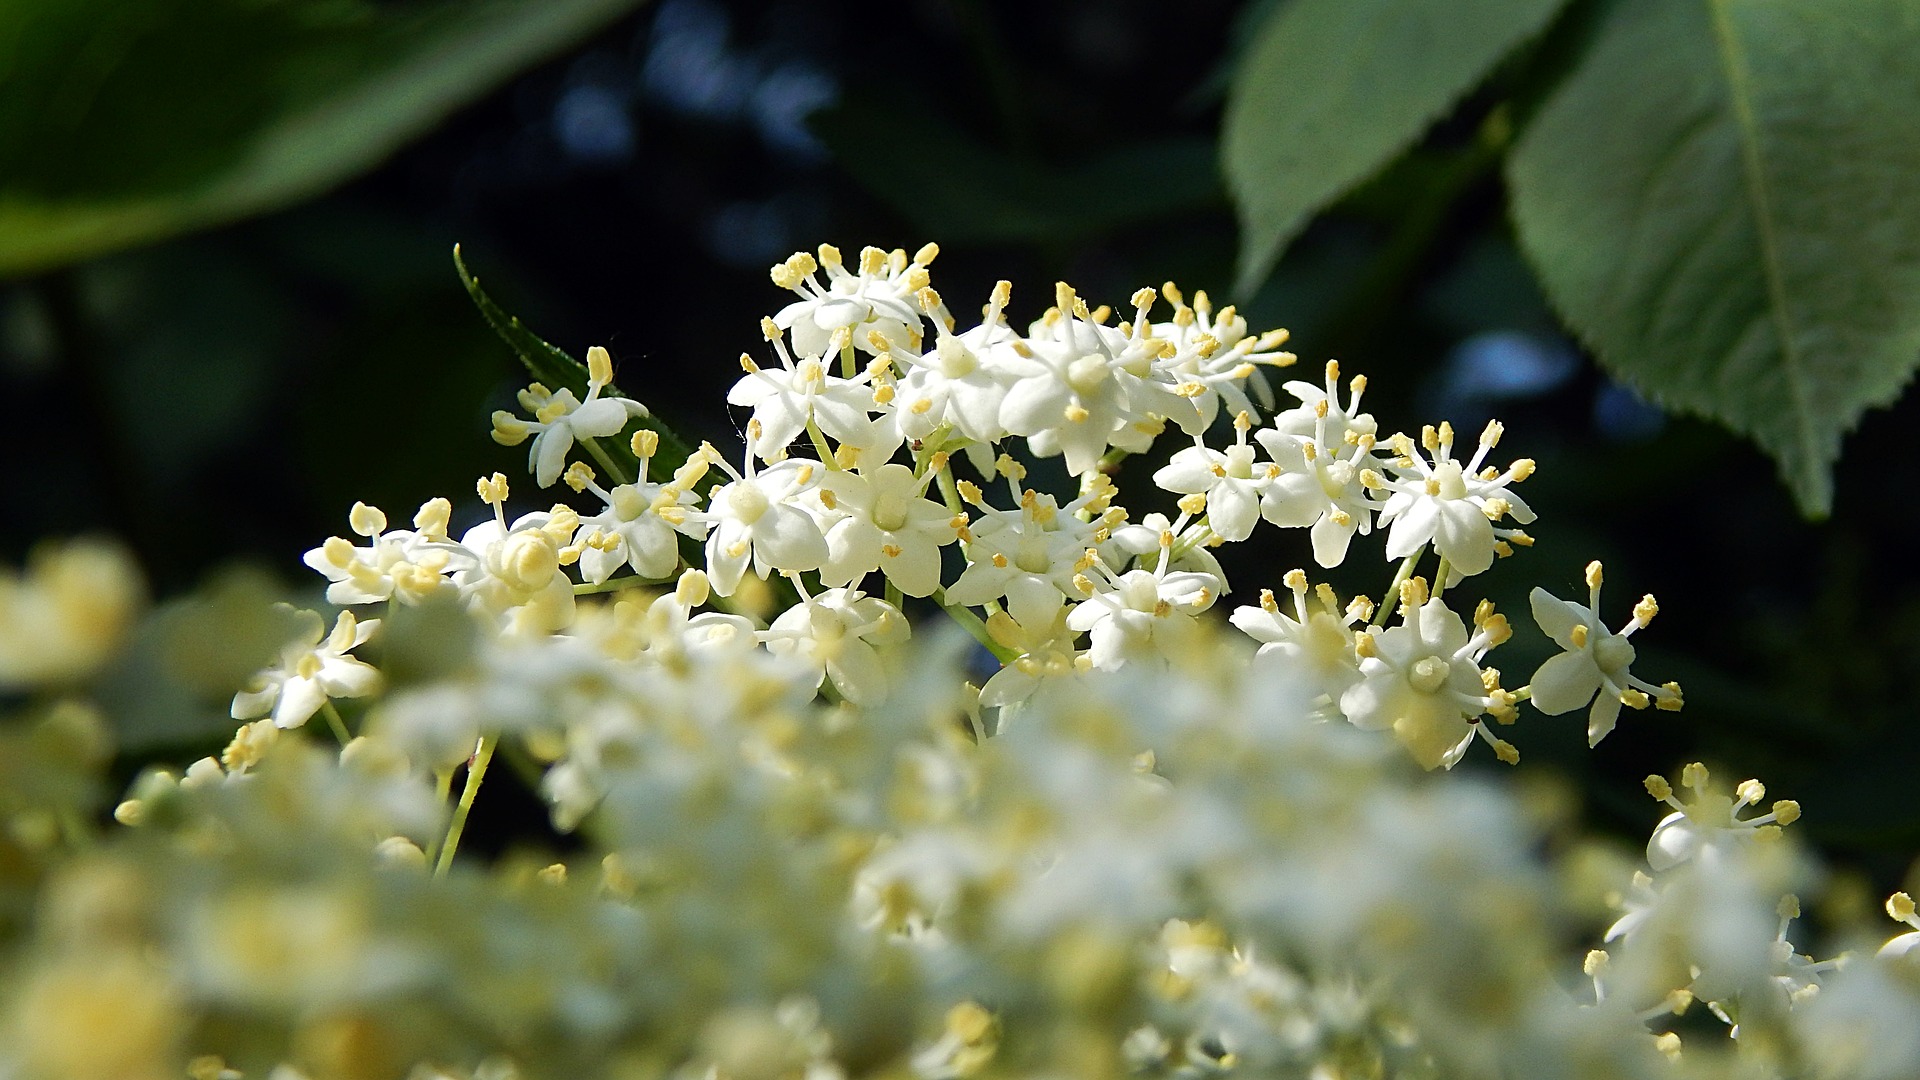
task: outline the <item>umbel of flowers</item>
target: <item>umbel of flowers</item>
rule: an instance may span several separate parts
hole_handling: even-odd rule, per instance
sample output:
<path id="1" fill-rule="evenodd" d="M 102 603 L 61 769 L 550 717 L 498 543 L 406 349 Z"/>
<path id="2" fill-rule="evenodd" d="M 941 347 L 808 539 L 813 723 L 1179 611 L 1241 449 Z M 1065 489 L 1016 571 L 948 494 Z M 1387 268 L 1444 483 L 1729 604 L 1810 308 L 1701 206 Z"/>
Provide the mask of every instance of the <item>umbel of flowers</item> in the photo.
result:
<path id="1" fill-rule="evenodd" d="M 1528 620 L 1560 651 L 1514 687 L 1488 661 L 1515 629 L 1467 583 L 1530 542 L 1526 458 L 1500 464 L 1498 422 L 1466 446 L 1447 422 L 1383 436 L 1359 376 L 1268 384 L 1287 338 L 1169 285 L 1136 291 L 1119 314 L 1058 284 L 1040 317 L 1016 330 L 1005 281 L 963 322 L 931 284 L 932 245 L 919 251 L 796 254 L 771 272 L 797 298 L 764 321 L 728 397 L 744 418 L 743 447 L 687 446 L 616 386 L 608 352 L 550 370 L 492 422 L 496 441 L 528 448 L 528 483 L 482 478 L 479 520 L 456 533 L 452 501 L 430 498 L 405 527 L 357 503 L 346 531 L 305 554 L 338 615 L 298 612 L 275 660 L 232 696 L 239 731 L 221 756 L 137 779 L 104 843 L 71 823 L 104 759 L 100 724 L 75 682 L 106 663 L 138 600 L 137 581 L 110 550 L 73 548 L 0 585 L 0 683 L 27 695 L 15 760 L 77 780 L 4 789 L 0 919 L 39 903 L 32 924 L 0 924 L 0 1077 L 667 1077 L 1272 1076 L 1907 1076 L 1920 1074 L 1920 974 L 1905 933 L 1870 960 L 1812 960 L 1788 936 L 1816 872 L 1782 832 L 1801 812 L 1751 779 L 1726 792 L 1697 763 L 1646 786 L 1673 811 L 1654 828 L 1643 869 L 1580 886 L 1582 859 L 1541 857 L 1547 820 L 1492 781 L 1444 774 L 1479 743 L 1510 765 L 1521 712 L 1583 713 L 1594 744 L 1630 709 L 1679 709 L 1681 690 L 1636 676 L 1634 637 L 1658 611 L 1650 595 L 1610 630 L 1593 562 L 1583 603 L 1533 589 Z M 579 849 L 561 861 L 456 859 L 473 804 L 499 757 L 536 788 Z M 1343 596 L 1298 568 L 1236 591 L 1214 552 L 1269 528 L 1303 530 L 1299 549 L 1324 570 L 1385 542 L 1379 595 Z M 1119 490 L 1115 466 L 1165 439 L 1176 447 L 1140 493 Z M 1585 892 L 1607 894 L 1614 921 L 1589 924 Z M 508 510 L 529 485 L 547 508 Z M 1920 927 L 1904 893 L 1887 910 Z"/>

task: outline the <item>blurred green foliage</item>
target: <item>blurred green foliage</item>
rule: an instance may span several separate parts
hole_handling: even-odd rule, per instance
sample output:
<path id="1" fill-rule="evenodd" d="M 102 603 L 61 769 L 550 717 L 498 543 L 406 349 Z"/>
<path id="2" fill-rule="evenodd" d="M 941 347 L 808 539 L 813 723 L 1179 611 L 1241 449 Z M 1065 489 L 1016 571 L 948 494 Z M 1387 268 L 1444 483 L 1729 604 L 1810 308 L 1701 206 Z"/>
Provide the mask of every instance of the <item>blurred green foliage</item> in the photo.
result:
<path id="1" fill-rule="evenodd" d="M 639 0 L 449 0 L 431 3 L 381 4 L 361 0 L 49 0 L 0 5 L 0 277 L 11 276 L 269 210 L 312 197 L 373 165 L 503 79 L 636 6 Z"/>

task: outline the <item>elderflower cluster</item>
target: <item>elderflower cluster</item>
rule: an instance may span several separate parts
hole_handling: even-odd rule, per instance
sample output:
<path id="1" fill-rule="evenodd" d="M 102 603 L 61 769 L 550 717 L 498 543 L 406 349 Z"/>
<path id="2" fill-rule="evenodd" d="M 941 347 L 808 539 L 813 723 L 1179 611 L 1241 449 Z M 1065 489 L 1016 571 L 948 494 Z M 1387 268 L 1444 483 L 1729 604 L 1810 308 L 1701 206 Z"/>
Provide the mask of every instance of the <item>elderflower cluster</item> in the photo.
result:
<path id="1" fill-rule="evenodd" d="M 1919 1067 L 1920 981 L 1906 933 L 1866 962 L 1814 961 L 1787 937 L 1815 871 L 1782 831 L 1801 811 L 1750 780 L 1725 794 L 1698 763 L 1646 787 L 1673 811 L 1655 826 L 1642 871 L 1614 883 L 1614 923 L 1585 926 L 1546 820 L 1494 779 L 1446 773 L 1477 745 L 1511 766 L 1521 712 L 1584 713 L 1597 744 L 1627 708 L 1680 708 L 1680 688 L 1634 675 L 1652 596 L 1615 632 L 1601 620 L 1601 565 L 1587 566 L 1584 604 L 1532 590 L 1530 620 L 1559 651 L 1514 687 L 1491 660 L 1517 629 L 1466 583 L 1530 543 L 1529 459 L 1492 463 L 1505 429 L 1490 423 L 1467 451 L 1447 422 L 1382 436 L 1359 376 L 1267 384 L 1287 338 L 1169 285 L 1135 292 L 1120 315 L 1059 284 L 1039 317 L 1017 329 L 1005 281 L 963 322 L 932 285 L 928 248 L 794 255 L 771 272 L 797 298 L 766 318 L 727 397 L 744 421 L 742 446 L 688 445 L 620 388 L 605 349 L 525 390 L 492 437 L 520 447 L 544 507 L 508 511 L 514 485 L 499 472 L 477 482 L 478 513 L 431 497 L 403 529 L 365 503 L 304 559 L 338 612 L 297 611 L 226 705 L 240 725 L 220 754 L 137 777 L 99 840 L 81 830 L 109 759 L 104 723 L 70 688 L 120 647 L 137 582 L 124 568 L 61 555 L 0 597 L 23 621 L 0 650 L 34 707 L 0 741 L 0 1078 L 620 1077 L 956 1080 L 976 1076 L 1909 1076 Z M 1298 530 L 1301 558 L 1326 571 L 1379 547 L 1380 590 L 1351 596 L 1292 568 L 1235 603 L 1218 551 L 1269 530 Z M 480 802 L 515 785 L 543 805 L 562 854 L 474 857 Z M 43 626 L 75 643 L 50 661 L 24 644 Z M 1673 1020 L 1697 1001 L 1723 1024 L 1684 1028 Z M 1920 931 L 1912 902 L 1896 894 L 1887 911 Z M 1602 942 L 1583 961 L 1565 945 L 1585 933 Z M 1157 463 L 1121 490 L 1130 455 Z"/>

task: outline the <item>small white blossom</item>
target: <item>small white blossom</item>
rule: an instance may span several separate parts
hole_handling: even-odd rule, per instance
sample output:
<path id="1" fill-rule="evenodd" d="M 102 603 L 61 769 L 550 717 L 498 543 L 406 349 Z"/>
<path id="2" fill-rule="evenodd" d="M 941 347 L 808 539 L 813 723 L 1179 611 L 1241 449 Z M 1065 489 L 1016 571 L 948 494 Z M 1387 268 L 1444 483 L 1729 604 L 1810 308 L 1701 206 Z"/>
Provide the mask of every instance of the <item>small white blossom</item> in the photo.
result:
<path id="1" fill-rule="evenodd" d="M 1742 819 L 1739 812 L 1765 799 L 1765 788 L 1757 779 L 1742 782 L 1731 796 L 1710 787 L 1710 774 L 1704 765 L 1695 762 L 1682 769 L 1682 786 L 1693 794 L 1685 804 L 1676 798 L 1670 785 L 1663 776 L 1649 775 L 1644 782 L 1649 794 L 1674 809 L 1657 824 L 1647 847 L 1647 862 L 1658 873 L 1709 852 L 1729 849 L 1796 821 L 1800 815 L 1799 803 L 1789 800 L 1776 800 L 1767 813 Z"/>
<path id="2" fill-rule="evenodd" d="M 816 461 L 786 460 L 756 471 L 751 457 L 743 474 L 723 461 L 718 463 L 734 480 L 711 491 L 706 516 L 713 526 L 706 543 L 706 569 L 715 592 L 724 597 L 732 595 L 750 564 L 757 575 L 764 578 L 773 571 L 794 572 L 819 569 L 828 556 L 827 542 L 818 522 L 799 502 L 817 487 L 825 467 Z M 718 453 L 703 447 L 716 461 Z"/>
<path id="3" fill-rule="evenodd" d="M 802 251 L 770 269 L 774 284 L 799 294 L 801 299 L 784 307 L 771 321 L 792 335 L 795 347 L 803 357 L 822 358 L 832 349 L 849 345 L 871 353 L 896 349 L 917 350 L 922 332 L 922 312 L 916 297 L 930 282 L 926 268 L 939 253 L 932 243 L 921 248 L 910 261 L 903 249 L 888 253 L 873 247 L 863 248 L 857 273 L 846 268 L 839 250 L 823 243 L 818 260 Z M 824 267 L 828 280 L 823 284 L 816 275 Z M 882 344 L 872 343 L 876 335 Z"/>
<path id="4" fill-rule="evenodd" d="M 536 382 L 518 395 L 519 402 L 535 419 L 530 423 L 503 411 L 493 414 L 493 438 L 502 445 L 517 446 L 531 435 L 533 440 L 529 450 L 529 468 L 541 488 L 552 486 L 564 471 L 568 455 L 577 439 L 610 437 L 619 434 L 630 420 L 650 415 L 643 404 L 626 397 L 601 397 L 613 378 L 610 356 L 605 349 L 596 345 L 588 350 L 588 394 L 583 401 L 566 388 L 553 391 Z"/>
<path id="5" fill-rule="evenodd" d="M 1028 438 L 1029 448 L 1040 457 L 1063 454 L 1068 472 L 1076 477 L 1093 470 L 1110 446 L 1142 451 L 1165 426 L 1152 406 L 1165 398 L 1177 400 L 1165 386 L 1153 391 L 1147 384 L 1163 345 L 1147 335 L 1144 305 L 1127 332 L 1094 322 L 1083 302 L 1063 283 L 1057 286 L 1057 305 L 1033 325 L 1008 365 L 1012 383 L 1001 407 L 1001 424 L 1009 434 Z"/>
<path id="6" fill-rule="evenodd" d="M 882 651 L 907 640 L 910 631 L 906 619 L 895 606 L 856 590 L 836 587 L 804 600 L 775 618 L 760 638 L 775 655 L 790 655 L 805 661 L 814 673 L 816 685 L 829 677 L 843 698 L 860 705 L 873 704 L 885 697 L 889 681 Z"/>
<path id="7" fill-rule="evenodd" d="M 959 335 L 939 332 L 932 349 L 912 360 L 897 382 L 894 404 L 899 429 L 908 437 L 923 440 L 944 424 L 965 438 L 981 444 L 993 443 L 1008 435 L 1000 420 L 1009 380 L 1008 369 L 1016 336 L 1005 324 L 1003 312 L 1011 287 L 1004 281 L 997 284 L 980 325 Z"/>
<path id="8" fill-rule="evenodd" d="M 1117 575 L 1096 558 L 1080 586 L 1090 596 L 1073 608 L 1066 623 L 1071 629 L 1090 634 L 1089 655 L 1095 668 L 1112 671 L 1130 662 L 1165 658 L 1180 651 L 1193 640 L 1198 629 L 1198 616 L 1209 608 L 1222 592 L 1222 583 L 1215 575 L 1171 569 L 1176 530 L 1170 528 L 1160 535 L 1160 558 L 1154 570 L 1135 569 Z"/>
<path id="9" fill-rule="evenodd" d="M 1560 600 L 1540 588 L 1533 589 L 1529 598 L 1536 623 L 1564 651 L 1548 660 L 1532 675 L 1531 700 L 1544 714 L 1560 715 L 1591 703 L 1588 727 L 1589 746 L 1597 745 L 1614 727 L 1623 704 L 1644 709 L 1651 701 L 1663 709 L 1678 710 L 1683 700 L 1676 684 L 1659 687 L 1630 675 L 1629 666 L 1635 661 L 1635 650 L 1627 638 L 1649 623 L 1658 608 L 1650 594 L 1635 606 L 1631 620 L 1617 634 L 1608 631 L 1598 617 L 1603 570 L 1596 560 L 1585 571 L 1590 590 L 1588 606 Z"/>
<path id="10" fill-rule="evenodd" d="M 1498 443 L 1503 427 L 1491 421 L 1481 436 L 1475 454 L 1464 465 L 1453 458 L 1454 433 L 1450 423 L 1423 429 L 1420 448 L 1402 434 L 1393 439 L 1395 479 L 1388 484 L 1394 491 L 1380 511 L 1380 524 L 1390 525 L 1386 554 L 1389 559 L 1403 559 L 1431 542 L 1449 567 L 1448 585 L 1486 570 L 1508 541 L 1527 544 L 1531 542 L 1520 530 L 1495 528 L 1494 522 L 1509 516 L 1523 524 L 1534 521 L 1533 511 L 1509 487 L 1534 472 L 1532 459 L 1518 459 L 1505 472 L 1482 466 L 1489 451 Z"/>
<path id="11" fill-rule="evenodd" d="M 971 538 L 966 547 L 968 566 L 945 591 L 948 602 L 977 607 L 1004 599 L 1013 617 L 1021 623 L 1043 624 L 1075 588 L 1073 580 L 1085 550 L 1096 543 L 1111 514 L 1092 519 L 1092 513 L 1105 510 L 1111 487 L 1097 486 L 1095 491 L 1062 507 L 1052 497 L 1029 488 L 1019 493 L 1019 507 L 1008 511 L 988 506 L 979 488 L 963 480 L 960 485 L 962 496 L 982 511 L 969 528 Z M 1091 520 L 1082 520 L 1078 512 L 1087 510 Z"/>
<path id="12" fill-rule="evenodd" d="M 908 466 L 890 462 L 874 469 L 830 472 L 820 479 L 820 499 L 840 517 L 826 530 L 827 558 L 820 568 L 822 583 L 833 586 L 847 586 L 877 568 L 905 594 L 917 597 L 930 595 L 940 584 L 940 548 L 955 541 L 966 522 L 947 507 L 924 497 L 924 492 L 943 463 L 916 477 Z"/>
<path id="13" fill-rule="evenodd" d="M 651 483 L 646 475 L 657 437 L 635 441 L 650 452 L 639 457 L 640 473 L 635 482 L 604 489 L 594 482 L 592 470 L 580 462 L 568 470 L 567 483 L 577 491 L 591 491 L 605 506 L 604 512 L 582 520 L 574 542 L 580 551 L 579 564 L 584 577 L 595 584 L 602 583 L 623 565 L 630 565 L 638 576 L 663 580 L 679 566 L 678 535 L 704 540 L 710 521 L 694 512 L 698 498 L 677 480 L 669 484 Z M 706 459 L 697 458 L 703 468 Z"/>
<path id="14" fill-rule="evenodd" d="M 1315 601 L 1310 603 L 1305 572 L 1295 569 L 1283 579 L 1293 595 L 1293 614 L 1285 613 L 1270 590 L 1262 590 L 1259 606 L 1240 606 L 1229 615 L 1232 624 L 1262 644 L 1255 654 L 1285 665 L 1289 673 L 1304 679 L 1322 706 L 1330 712 L 1346 690 L 1361 680 L 1359 658 L 1354 649 L 1353 625 L 1370 609 L 1359 603 L 1342 611 L 1330 587 L 1323 583 L 1318 588 Z"/>
<path id="15" fill-rule="evenodd" d="M 1364 376 L 1353 377 L 1345 406 L 1339 402 L 1339 366 L 1327 363 L 1325 390 L 1297 380 L 1285 386 L 1302 404 L 1276 416 L 1271 427 L 1255 432 L 1255 438 L 1266 450 L 1281 474 L 1262 490 L 1261 515 L 1272 524 L 1285 528 L 1309 528 L 1316 563 L 1324 568 L 1341 565 L 1354 535 L 1370 533 L 1377 507 L 1374 491 L 1385 483 L 1376 470 L 1381 464 L 1374 454 L 1374 418 L 1357 410 L 1367 382 Z"/>
<path id="16" fill-rule="evenodd" d="M 272 722 L 279 728 L 301 727 L 331 699 L 364 697 L 379 692 L 384 682 L 376 668 L 348 654 L 376 633 L 380 620 L 357 621 L 351 611 L 342 611 L 330 633 L 317 613 L 304 611 L 299 613 L 305 626 L 300 636 L 284 646 L 277 664 L 255 676 L 232 700 L 231 715 L 236 719 L 250 719 L 271 714 Z"/>
<path id="17" fill-rule="evenodd" d="M 1268 488 L 1281 478 L 1283 469 L 1275 463 L 1256 461 L 1255 448 L 1245 440 L 1252 423 L 1251 414 L 1243 411 L 1235 419 L 1236 442 L 1223 451 L 1213 450 L 1198 438 L 1195 445 L 1176 452 L 1168 464 L 1154 473 L 1153 482 L 1162 489 L 1179 494 L 1200 494 L 1206 498 L 1205 510 L 1211 530 L 1225 540 L 1235 542 L 1246 540 L 1261 516 L 1263 498 Z"/>
<path id="18" fill-rule="evenodd" d="M 1504 617 L 1489 613 L 1471 637 L 1459 617 L 1439 599 L 1427 599 L 1415 588 L 1402 598 L 1402 624 L 1385 630 L 1373 626 L 1357 641 L 1361 679 L 1340 695 L 1339 708 L 1350 722 L 1366 730 L 1391 729 L 1424 769 L 1452 768 L 1478 734 L 1489 742 L 1503 760 L 1517 761 L 1517 751 L 1485 730 L 1478 718 L 1502 707 L 1492 696 L 1478 662 L 1488 650 L 1510 636 Z"/>
<path id="19" fill-rule="evenodd" d="M 449 575 L 474 565 L 474 554 L 446 538 L 451 507 L 446 499 L 436 498 L 422 505 L 414 518 L 415 530 L 386 530 L 387 518 L 379 509 L 356 502 L 348 518 L 353 532 L 368 539 L 367 547 L 359 547 L 344 538 L 334 537 L 303 555 L 303 563 L 328 578 L 327 602 L 339 605 L 365 604 L 395 599 L 412 604 L 449 585 Z"/>
<path id="20" fill-rule="evenodd" d="M 1175 393 L 1187 402 L 1187 410 L 1177 410 L 1170 415 L 1190 434 L 1198 434 L 1211 426 L 1223 401 L 1232 415 L 1249 414 L 1258 420 L 1262 408 L 1272 410 L 1275 396 L 1258 368 L 1262 366 L 1285 367 L 1297 362 L 1294 354 L 1277 350 L 1291 336 L 1284 328 L 1253 336 L 1245 319 L 1230 305 L 1216 315 L 1204 290 L 1196 293 L 1191 308 L 1184 303 L 1180 290 L 1170 281 L 1160 290 L 1175 309 L 1171 322 L 1150 324 L 1151 335 L 1174 345 L 1173 355 L 1155 363 L 1159 373 L 1173 384 Z M 1258 404 L 1247 395 L 1250 387 Z"/>
<path id="21" fill-rule="evenodd" d="M 804 355 L 797 363 L 788 352 L 772 319 L 763 321 L 763 331 L 781 359 L 780 368 L 763 368 L 743 353 L 740 362 L 746 374 L 729 390 L 728 403 L 753 409 L 747 429 L 750 452 L 764 461 L 779 461 L 793 441 L 811 425 L 839 443 L 887 457 L 893 448 L 894 425 L 875 424 L 871 413 L 878 405 L 873 381 L 888 361 L 878 360 L 851 379 L 831 375 L 825 360 Z"/>

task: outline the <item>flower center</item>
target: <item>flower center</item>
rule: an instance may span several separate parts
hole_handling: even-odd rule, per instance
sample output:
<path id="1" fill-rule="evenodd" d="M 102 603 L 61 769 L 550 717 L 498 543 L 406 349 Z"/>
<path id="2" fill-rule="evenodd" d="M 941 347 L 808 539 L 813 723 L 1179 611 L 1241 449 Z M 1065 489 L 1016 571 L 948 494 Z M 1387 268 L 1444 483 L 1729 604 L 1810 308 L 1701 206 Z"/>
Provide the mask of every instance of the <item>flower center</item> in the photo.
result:
<path id="1" fill-rule="evenodd" d="M 1622 636 L 1611 634 L 1603 634 L 1598 641 L 1594 643 L 1594 657 L 1597 665 L 1602 671 L 1611 675 L 1626 670 L 1635 659 L 1635 650 L 1629 641 Z"/>
<path id="2" fill-rule="evenodd" d="M 1254 457 L 1254 448 L 1248 445 L 1238 444 L 1227 448 L 1225 468 L 1229 477 L 1237 479 L 1250 479 L 1252 475 L 1252 468 Z"/>
<path id="3" fill-rule="evenodd" d="M 727 493 L 727 505 L 730 512 L 743 524 L 750 526 L 756 523 L 767 511 L 771 504 L 769 499 L 756 485 L 749 483 L 740 483 L 729 486 Z"/>
<path id="4" fill-rule="evenodd" d="M 1450 665 L 1446 660 L 1433 656 L 1422 658 L 1413 664 L 1409 671 L 1408 678 L 1410 685 L 1417 691 L 1424 694 L 1433 694 L 1446 685 L 1450 674 Z"/>
<path id="5" fill-rule="evenodd" d="M 961 379 L 978 368 L 977 358 L 956 338 L 942 337 L 936 345 L 938 368 L 943 375 L 950 379 Z"/>
<path id="6" fill-rule="evenodd" d="M 642 496 L 638 489 L 633 485 L 619 485 L 610 492 L 610 505 L 616 516 L 625 522 L 636 521 L 649 507 L 650 501 Z"/>
<path id="7" fill-rule="evenodd" d="M 1080 357 L 1068 365 L 1066 381 L 1073 390 L 1084 396 L 1096 392 L 1112 374 L 1105 358 L 1096 354 L 1088 354 Z"/>
<path id="8" fill-rule="evenodd" d="M 883 531 L 894 532 L 904 527 L 907 523 L 908 498 L 898 493 L 889 492 L 881 495 L 875 502 L 872 514 L 873 524 Z"/>
<path id="9" fill-rule="evenodd" d="M 1456 461 L 1448 460 L 1440 463 L 1435 469 L 1434 478 L 1439 484 L 1439 498 L 1454 500 L 1465 498 L 1468 494 L 1461 465 Z"/>

